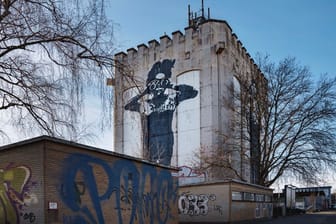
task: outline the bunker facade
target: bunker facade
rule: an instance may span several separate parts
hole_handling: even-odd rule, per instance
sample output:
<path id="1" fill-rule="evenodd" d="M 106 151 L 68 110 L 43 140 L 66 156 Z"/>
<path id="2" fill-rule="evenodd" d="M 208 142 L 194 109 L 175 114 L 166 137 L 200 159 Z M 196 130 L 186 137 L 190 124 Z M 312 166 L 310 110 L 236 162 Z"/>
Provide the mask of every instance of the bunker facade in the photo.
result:
<path id="1" fill-rule="evenodd" d="M 185 34 L 179 31 L 173 32 L 171 38 L 167 35 L 162 36 L 159 41 L 153 39 L 146 44 L 141 44 L 124 52 L 116 54 L 116 60 L 122 64 L 122 69 L 116 69 L 115 76 L 115 148 L 118 152 L 146 159 L 156 163 L 180 167 L 192 174 L 194 166 L 202 163 L 202 155 L 212 153 L 218 149 L 226 152 L 226 156 L 230 159 L 231 169 L 213 169 L 202 175 L 192 175 L 192 178 L 180 178 L 180 184 L 216 180 L 226 178 L 237 178 L 253 183 L 257 182 L 258 163 L 253 159 L 258 151 L 252 140 L 246 141 L 243 135 L 245 131 L 242 122 L 237 122 L 243 115 L 242 104 L 247 102 L 235 97 L 248 93 L 248 88 L 258 82 L 258 88 L 265 87 L 266 81 L 256 65 L 228 24 L 221 20 L 206 19 L 198 23 L 194 23 L 185 29 Z M 257 141 L 260 134 L 256 132 L 253 138 Z M 180 174 L 184 177 L 188 174 Z"/>

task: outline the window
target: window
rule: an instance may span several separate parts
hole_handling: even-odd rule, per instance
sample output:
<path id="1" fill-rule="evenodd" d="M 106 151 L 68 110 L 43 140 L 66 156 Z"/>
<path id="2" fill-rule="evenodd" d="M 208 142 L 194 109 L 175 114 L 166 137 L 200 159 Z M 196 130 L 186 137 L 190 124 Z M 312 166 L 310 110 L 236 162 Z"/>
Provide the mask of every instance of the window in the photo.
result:
<path id="1" fill-rule="evenodd" d="M 256 194 L 255 197 L 256 201 L 259 202 L 263 202 L 265 197 L 265 195 L 261 194 Z"/>
<path id="2" fill-rule="evenodd" d="M 243 200 L 243 193 L 241 192 L 234 192 L 233 190 L 232 195 L 232 200 L 235 201 L 233 200 L 239 201 Z"/>
<path id="3" fill-rule="evenodd" d="M 265 195 L 265 202 L 271 202 L 272 200 L 271 201 L 271 196 L 269 195 Z"/>
<path id="4" fill-rule="evenodd" d="M 244 195 L 244 200 L 249 201 L 254 201 L 255 200 L 255 196 L 254 193 L 245 192 Z"/>

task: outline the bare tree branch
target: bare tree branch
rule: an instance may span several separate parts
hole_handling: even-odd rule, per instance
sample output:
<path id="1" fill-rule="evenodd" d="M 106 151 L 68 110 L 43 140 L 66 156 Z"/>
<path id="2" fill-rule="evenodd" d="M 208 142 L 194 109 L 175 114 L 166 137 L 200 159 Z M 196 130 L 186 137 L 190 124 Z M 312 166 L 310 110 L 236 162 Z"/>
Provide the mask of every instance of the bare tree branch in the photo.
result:
<path id="1" fill-rule="evenodd" d="M 226 137 L 224 143 L 220 147 L 210 150 L 211 153 L 206 154 L 209 150 L 203 150 L 197 159 L 202 161 L 199 168 L 210 172 L 215 168 L 227 172 L 229 176 L 266 186 L 270 186 L 282 176 L 292 174 L 304 181 L 317 182 L 326 169 L 331 170 L 336 170 L 336 78 L 329 78 L 325 74 L 319 81 L 315 83 L 308 68 L 298 64 L 295 58 L 286 58 L 278 64 L 271 63 L 268 57 L 257 57 L 259 67 L 266 79 L 262 80 L 258 74 L 252 74 L 250 78 L 240 78 L 240 89 L 237 94 L 231 87 L 231 97 L 239 104 L 227 104 L 236 115 L 232 119 L 231 135 Z M 235 166 L 230 156 L 235 154 L 239 156 L 234 157 L 239 164 L 250 163 L 251 180 L 244 179 L 244 172 Z"/>
<path id="2" fill-rule="evenodd" d="M 82 130 L 76 130 L 80 126 L 79 119 L 87 92 L 96 92 L 101 99 L 102 111 L 102 127 L 111 123 L 112 117 L 112 96 L 110 87 L 105 87 L 105 79 L 113 76 L 113 70 L 123 67 L 114 61 L 113 34 L 112 23 L 106 18 L 104 10 L 104 0 L 90 0 L 80 1 L 76 0 L 62 1 L 46 0 L 42 1 L 26 0 L 0 0 L 0 112 L 7 114 L 13 126 L 33 130 L 55 136 L 65 137 L 70 135 L 78 139 L 82 137 L 75 137 L 73 133 L 80 133 L 86 135 Z M 83 129 L 88 131 L 88 126 Z M 0 130 L 2 134 L 6 130 Z"/>

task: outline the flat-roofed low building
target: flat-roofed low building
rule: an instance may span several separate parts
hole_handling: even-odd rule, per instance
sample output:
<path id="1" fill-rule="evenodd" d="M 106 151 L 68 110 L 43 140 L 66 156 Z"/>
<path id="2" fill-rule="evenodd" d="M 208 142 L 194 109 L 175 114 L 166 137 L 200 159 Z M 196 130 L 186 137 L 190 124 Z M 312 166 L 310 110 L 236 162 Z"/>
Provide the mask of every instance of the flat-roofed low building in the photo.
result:
<path id="1" fill-rule="evenodd" d="M 307 210 L 311 210 L 315 211 L 326 210 L 330 208 L 331 208 L 331 186 L 320 186 L 318 187 L 311 187 L 297 188 L 295 189 L 296 197 L 296 207 Z"/>
<path id="2" fill-rule="evenodd" d="M 284 189 L 278 193 L 274 193 L 273 196 L 274 216 L 278 216 L 295 214 L 308 212 L 315 211 L 327 210 L 332 208 L 332 201 L 331 186 L 304 187 L 298 187 L 291 185 L 285 185 Z"/>
<path id="3" fill-rule="evenodd" d="M 161 166 L 123 155 L 71 142 L 45 136 L 40 137 L 0 147 L 0 223 L 8 223 L 12 224 L 21 223 L 57 224 L 108 223 L 120 224 L 125 223 L 159 223 L 178 224 L 177 203 L 177 182 L 171 174 L 172 168 Z"/>
<path id="4" fill-rule="evenodd" d="M 267 219 L 272 217 L 273 211 L 272 198 L 273 190 L 265 187 L 235 180 L 225 180 L 223 181 L 209 182 L 201 184 L 193 184 L 181 186 L 179 188 L 179 196 L 178 201 L 179 217 L 180 223 L 230 223 L 240 221 L 258 219 Z"/>

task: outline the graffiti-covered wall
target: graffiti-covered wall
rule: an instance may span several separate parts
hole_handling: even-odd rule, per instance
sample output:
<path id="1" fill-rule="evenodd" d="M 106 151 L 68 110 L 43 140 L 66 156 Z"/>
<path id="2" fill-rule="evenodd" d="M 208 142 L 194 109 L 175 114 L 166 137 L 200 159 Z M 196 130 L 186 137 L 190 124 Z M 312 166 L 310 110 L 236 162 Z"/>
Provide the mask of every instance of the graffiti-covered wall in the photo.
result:
<path id="1" fill-rule="evenodd" d="M 0 148 L 0 223 L 9 224 L 44 223 L 81 224 L 109 223 L 122 224 L 178 224 L 177 205 L 177 180 L 172 177 L 170 169 L 158 166 L 113 153 L 48 137 L 42 137 L 21 143 L 20 147 L 14 146 L 4 149 Z"/>
<path id="2" fill-rule="evenodd" d="M 271 199 L 272 197 L 272 190 L 270 189 L 231 180 L 231 181 L 214 182 L 210 183 L 210 182 L 202 184 L 186 185 L 179 188 L 178 204 L 179 220 L 183 223 L 228 223 L 238 221 L 259 219 L 262 218 L 271 218 L 273 208 Z"/>
<path id="3" fill-rule="evenodd" d="M 178 208 L 179 218 L 180 222 L 192 223 L 201 222 L 227 222 L 229 219 L 229 204 L 229 185 L 223 185 L 218 184 L 214 185 L 208 185 L 188 186 L 180 187 L 179 191 L 178 202 Z"/>
<path id="4" fill-rule="evenodd" d="M 0 223 L 21 224 L 34 224 L 44 223 L 43 203 L 44 199 L 44 186 L 43 169 L 41 165 L 43 160 L 42 152 L 43 152 L 41 145 L 37 144 L 33 144 L 26 147 L 18 146 L 10 150 L 5 147 L 0 151 Z"/>
<path id="5" fill-rule="evenodd" d="M 47 218 L 51 221 L 57 221 L 65 224 L 84 223 L 93 223 L 140 224 L 155 223 L 164 224 L 177 223 L 176 208 L 175 204 L 177 199 L 177 182 L 173 178 L 169 169 L 158 167 L 148 163 L 144 163 L 128 158 L 101 153 L 93 152 L 76 148 L 66 147 L 54 149 L 57 146 L 51 145 L 47 147 L 46 163 L 50 165 L 47 174 L 47 188 L 52 190 L 47 192 L 47 201 L 57 203 L 57 209 L 49 209 Z"/>

